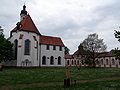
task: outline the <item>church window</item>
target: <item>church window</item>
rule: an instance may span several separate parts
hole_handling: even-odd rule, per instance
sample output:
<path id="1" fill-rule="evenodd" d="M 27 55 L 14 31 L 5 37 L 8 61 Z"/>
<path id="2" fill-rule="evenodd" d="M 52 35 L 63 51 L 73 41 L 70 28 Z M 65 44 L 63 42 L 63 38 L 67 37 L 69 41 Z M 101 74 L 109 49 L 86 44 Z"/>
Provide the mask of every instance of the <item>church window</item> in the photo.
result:
<path id="1" fill-rule="evenodd" d="M 56 50 L 56 46 L 53 46 L 53 50 Z"/>
<path id="2" fill-rule="evenodd" d="M 49 50 L 49 45 L 46 45 L 46 50 Z"/>
<path id="3" fill-rule="evenodd" d="M 61 57 L 59 55 L 58 60 L 58 65 L 61 65 Z"/>
<path id="4" fill-rule="evenodd" d="M 18 42 L 17 38 L 14 42 L 14 59 L 17 59 L 17 50 Z"/>
<path id="5" fill-rule="evenodd" d="M 53 65 L 54 63 L 54 57 L 52 55 L 50 58 L 50 64 Z"/>
<path id="6" fill-rule="evenodd" d="M 62 51 L 62 47 L 60 46 L 59 45 L 59 50 Z"/>
<path id="7" fill-rule="evenodd" d="M 42 64 L 45 65 L 46 65 L 46 56 L 43 56 L 42 59 Z"/>
<path id="8" fill-rule="evenodd" d="M 28 39 L 26 40 L 25 40 L 24 53 L 26 55 L 30 55 L 30 40 Z"/>

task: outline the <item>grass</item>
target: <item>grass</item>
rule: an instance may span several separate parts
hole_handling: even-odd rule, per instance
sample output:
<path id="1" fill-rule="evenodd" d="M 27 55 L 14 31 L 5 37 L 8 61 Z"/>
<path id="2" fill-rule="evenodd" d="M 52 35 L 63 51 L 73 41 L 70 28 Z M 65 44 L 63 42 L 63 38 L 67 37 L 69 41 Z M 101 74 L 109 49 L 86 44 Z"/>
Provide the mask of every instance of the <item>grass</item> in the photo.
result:
<path id="1" fill-rule="evenodd" d="M 66 77 L 66 69 L 64 68 L 7 68 L 0 72 L 0 90 L 52 90 L 65 90 L 63 89 L 68 90 L 66 89 L 71 90 L 118 90 L 120 87 L 120 69 L 118 68 L 80 68 L 80 70 L 74 67 L 73 66 L 70 70 L 71 74 L 71 78 L 72 84 L 70 88 L 64 88 L 63 83 L 63 81 Z M 74 80 L 77 80 L 77 84 L 75 86 L 73 83 Z"/>

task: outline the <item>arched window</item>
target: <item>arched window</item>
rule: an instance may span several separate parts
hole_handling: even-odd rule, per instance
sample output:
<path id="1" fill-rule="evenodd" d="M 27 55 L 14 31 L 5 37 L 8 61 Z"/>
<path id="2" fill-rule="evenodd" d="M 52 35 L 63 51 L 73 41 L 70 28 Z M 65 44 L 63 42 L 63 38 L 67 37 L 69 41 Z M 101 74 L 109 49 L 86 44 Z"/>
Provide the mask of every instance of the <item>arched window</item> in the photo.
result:
<path id="1" fill-rule="evenodd" d="M 108 59 L 106 59 L 106 65 L 108 65 Z"/>
<path id="2" fill-rule="evenodd" d="M 79 60 L 77 60 L 77 65 L 79 65 Z"/>
<path id="3" fill-rule="evenodd" d="M 28 39 L 26 40 L 25 40 L 24 53 L 26 55 L 30 55 L 30 40 Z"/>
<path id="4" fill-rule="evenodd" d="M 31 60 L 30 62 L 27 58 L 26 60 L 22 61 L 22 65 L 25 66 L 31 66 L 32 62 L 31 64 Z"/>
<path id="5" fill-rule="evenodd" d="M 115 61 L 116 60 L 112 59 L 112 64 L 115 65 Z"/>
<path id="6" fill-rule="evenodd" d="M 103 65 L 103 59 L 101 59 L 101 65 Z"/>
<path id="7" fill-rule="evenodd" d="M 120 58 L 118 62 L 119 62 L 119 66 L 120 64 Z"/>
<path id="8" fill-rule="evenodd" d="M 61 65 L 61 57 L 59 55 L 58 60 L 58 65 Z"/>
<path id="9" fill-rule="evenodd" d="M 17 59 L 17 51 L 18 41 L 19 40 L 15 39 L 14 44 L 14 59 Z"/>
<path id="10" fill-rule="evenodd" d="M 72 61 L 72 66 L 73 64 L 73 59 Z"/>
<path id="11" fill-rule="evenodd" d="M 50 58 L 50 64 L 53 65 L 54 63 L 54 57 L 52 55 Z"/>
<path id="12" fill-rule="evenodd" d="M 45 65 L 46 65 L 46 56 L 43 56 L 42 59 L 42 64 Z"/>
<path id="13" fill-rule="evenodd" d="M 69 65 L 69 60 L 67 60 L 67 65 Z"/>
<path id="14" fill-rule="evenodd" d="M 74 62 L 75 66 L 76 64 L 76 59 Z"/>

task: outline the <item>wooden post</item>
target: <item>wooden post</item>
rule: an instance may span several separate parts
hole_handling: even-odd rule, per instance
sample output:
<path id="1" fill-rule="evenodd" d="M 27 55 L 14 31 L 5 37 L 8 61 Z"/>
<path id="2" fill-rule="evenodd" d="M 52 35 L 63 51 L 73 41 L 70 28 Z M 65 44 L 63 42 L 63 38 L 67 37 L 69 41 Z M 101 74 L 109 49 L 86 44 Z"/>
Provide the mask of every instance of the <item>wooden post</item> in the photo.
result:
<path id="1" fill-rule="evenodd" d="M 66 87 L 70 87 L 70 66 L 68 64 L 66 67 L 66 79 L 64 79 L 64 86 Z"/>
<path id="2" fill-rule="evenodd" d="M 69 79 L 70 77 L 70 66 L 67 65 L 66 70 L 66 78 Z"/>

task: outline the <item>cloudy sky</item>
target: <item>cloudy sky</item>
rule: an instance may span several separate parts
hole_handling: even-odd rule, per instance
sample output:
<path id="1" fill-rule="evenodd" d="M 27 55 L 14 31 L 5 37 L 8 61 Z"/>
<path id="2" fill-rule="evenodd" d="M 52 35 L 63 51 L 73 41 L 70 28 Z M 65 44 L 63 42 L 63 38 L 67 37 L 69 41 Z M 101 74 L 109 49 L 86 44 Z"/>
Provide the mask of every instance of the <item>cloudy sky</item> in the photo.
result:
<path id="1" fill-rule="evenodd" d="M 6 37 L 9 37 L 9 33 L 11 29 L 13 29 L 16 25 L 20 18 L 19 14 L 22 9 L 22 7 L 24 4 L 25 2 L 27 9 L 28 13 L 29 13 L 40 32 L 40 33 L 45 35 L 61 37 L 65 45 L 70 49 L 70 53 L 72 53 L 76 50 L 78 46 L 89 34 L 96 33 L 99 35 L 99 38 L 103 38 L 106 45 L 107 43 L 107 49 L 108 51 L 116 47 L 119 47 L 120 45 L 120 44 L 114 36 L 114 30 L 120 30 L 118 27 L 120 26 L 120 0 L 0 0 L 0 24 L 4 30 L 4 33 Z"/>

